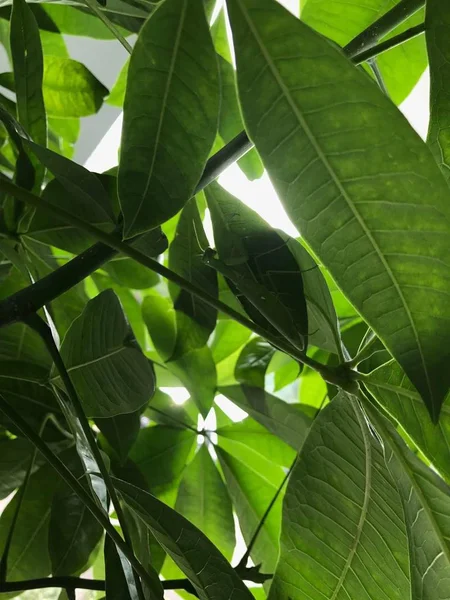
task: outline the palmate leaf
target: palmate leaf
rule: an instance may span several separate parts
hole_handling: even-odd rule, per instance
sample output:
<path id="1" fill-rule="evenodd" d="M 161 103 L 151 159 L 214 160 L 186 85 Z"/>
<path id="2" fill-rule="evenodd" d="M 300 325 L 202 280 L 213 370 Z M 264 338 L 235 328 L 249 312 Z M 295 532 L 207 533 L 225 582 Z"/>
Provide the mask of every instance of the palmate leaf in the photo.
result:
<path id="1" fill-rule="evenodd" d="M 228 0 L 236 52 L 240 99 L 247 128 L 271 176 L 289 216 L 347 296 L 399 362 L 420 392 L 435 422 L 450 382 L 450 373 L 447 368 L 450 335 L 449 266 L 443 259 L 450 253 L 450 209 L 448 187 L 426 147 L 401 114 L 364 73 L 352 65 L 333 44 L 311 30 L 273 0 Z M 436 345 L 445 349 L 436 354 Z"/>
<path id="2" fill-rule="evenodd" d="M 346 44 L 377 20 L 393 6 L 398 3 L 398 0 L 387 2 L 383 0 L 372 0 L 354 3 L 347 0 L 340 2 L 336 0 L 300 0 L 302 4 L 301 19 L 314 29 L 342 46 Z M 419 37 L 403 44 L 377 57 L 376 61 L 390 96 L 396 104 L 400 104 L 409 94 L 426 68 L 427 60 L 424 39 Z M 420 10 L 398 26 L 387 36 L 383 40 L 395 36 L 424 21 L 424 11 Z"/>
<path id="3" fill-rule="evenodd" d="M 67 370 L 78 393 L 87 417 L 107 418 L 136 411 L 148 402 L 154 392 L 155 382 L 152 364 L 142 353 L 125 318 L 118 299 L 111 290 L 107 290 L 89 302 L 80 317 L 74 321 L 66 335 L 61 347 L 61 355 Z M 59 384 L 60 379 L 56 372 L 52 372 L 54 381 Z"/>
<path id="4" fill-rule="evenodd" d="M 219 91 L 216 58 L 202 3 L 185 0 L 169 0 L 160 4 L 142 28 L 131 57 L 124 107 L 124 120 L 118 182 L 119 195 L 124 217 L 124 235 L 130 237 L 161 224 L 177 213 L 191 196 L 200 178 L 216 134 L 219 104 Z"/>
<path id="5" fill-rule="evenodd" d="M 194 587 L 201 600 L 230 600 L 251 600 L 252 596 L 244 584 L 224 557 L 206 537 L 190 522 L 170 508 L 149 494 L 133 486 L 122 481 L 115 480 L 115 485 L 128 505 L 147 526 L 162 546 L 188 578 Z"/>

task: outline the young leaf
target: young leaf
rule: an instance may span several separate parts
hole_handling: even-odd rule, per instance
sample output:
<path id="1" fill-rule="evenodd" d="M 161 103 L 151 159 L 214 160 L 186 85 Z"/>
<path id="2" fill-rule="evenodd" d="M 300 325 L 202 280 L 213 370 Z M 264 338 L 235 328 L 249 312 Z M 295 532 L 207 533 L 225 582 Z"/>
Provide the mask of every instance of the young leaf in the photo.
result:
<path id="1" fill-rule="evenodd" d="M 325 408 L 316 419 L 288 483 L 284 501 L 280 558 L 269 596 L 270 600 L 336 598 L 344 596 L 350 600 L 369 598 L 403 599 L 410 596 L 406 531 L 399 493 L 385 463 L 381 445 L 373 435 L 356 401 L 350 397 L 342 395 Z"/>
<path id="2" fill-rule="evenodd" d="M 118 183 L 119 195 L 124 217 L 124 232 L 126 237 L 131 237 L 163 223 L 178 212 L 192 195 L 201 175 L 216 134 L 219 103 L 219 93 L 216 58 L 202 4 L 185 0 L 169 0 L 160 4 L 142 28 L 131 57 L 124 107 L 124 119 Z M 144 95 L 147 99 L 143 108 L 142 99 Z"/>
<path id="3" fill-rule="evenodd" d="M 129 61 L 127 61 L 120 72 L 118 77 L 106 101 L 110 105 L 122 108 L 124 103 L 127 82 L 129 65 Z"/>
<path id="4" fill-rule="evenodd" d="M 450 266 L 443 260 L 450 252 L 450 208 L 446 183 L 426 147 L 401 114 L 379 89 L 330 42 L 307 27 L 273 0 L 228 0 L 236 52 L 240 98 L 246 125 L 288 213 L 304 238 L 329 270 L 338 284 L 401 365 L 421 393 L 435 422 L 438 418 L 440 407 L 450 382 L 447 351 L 437 354 L 436 345 L 449 349 L 450 327 L 450 304 L 447 297 Z M 424 305 L 433 308 L 424 312 Z"/>
<path id="5" fill-rule="evenodd" d="M 193 525 L 183 517 L 149 494 L 125 482 L 116 480 L 115 484 L 126 502 L 146 524 L 159 542 L 189 579 L 201 600 L 230 600 L 251 600 L 252 596 L 244 584 L 223 556 L 207 538 Z"/>
<path id="6" fill-rule="evenodd" d="M 142 306 L 142 312 L 144 321 L 146 325 L 155 348 L 157 352 L 164 361 L 168 360 L 172 355 L 175 344 L 176 336 L 176 329 L 175 312 L 169 299 L 159 295 L 155 292 L 150 292 L 144 299 Z"/>
<path id="7" fill-rule="evenodd" d="M 228 492 L 206 446 L 202 445 L 193 460 L 186 469 L 181 481 L 175 509 L 200 529 L 228 560 L 231 560 L 236 542 L 232 506 Z"/>
<path id="8" fill-rule="evenodd" d="M 428 51 L 430 74 L 430 117 L 427 141 L 434 156 L 447 180 L 450 180 L 450 140 L 448 129 L 450 122 L 448 114 L 450 102 L 446 91 L 449 71 L 449 65 L 448 58 L 450 50 L 450 42 L 448 36 L 450 29 L 450 11 L 448 5 L 437 0 L 428 0 L 426 7 L 426 42 Z"/>
<path id="9" fill-rule="evenodd" d="M 308 0 L 301 12 L 301 19 L 315 30 L 334 41 L 339 45 L 344 46 L 378 19 L 392 7 L 394 3 L 387 4 L 384 0 L 370 0 L 366 2 L 354 3 L 348 0 L 339 3 L 320 0 Z M 427 60 L 425 44 L 423 38 L 418 37 L 390 50 L 377 57 L 376 61 L 389 95 L 396 104 L 400 104 L 410 93 L 426 68 Z M 391 33 L 380 41 L 384 41 L 424 22 L 424 10 L 418 10 L 417 12 L 393 29 Z"/>
<path id="10" fill-rule="evenodd" d="M 230 386 L 219 388 L 219 392 L 228 398 L 262 425 L 269 431 L 297 450 L 300 449 L 308 433 L 312 420 L 303 412 L 298 404 L 289 404 L 266 392 L 259 387 L 253 387 L 246 385 Z"/>
<path id="11" fill-rule="evenodd" d="M 66 575 L 76 575 L 85 571 L 89 565 L 89 561 L 103 534 L 103 529 L 81 500 L 68 485 L 61 481 L 52 501 L 48 536 L 48 544 L 53 576 Z M 72 451 L 71 455 L 65 454 L 65 461 L 69 460 L 71 470 L 79 478 L 83 478 L 84 472 L 76 452 Z"/>
<path id="12" fill-rule="evenodd" d="M 399 365 L 392 361 L 376 369 L 369 374 L 364 382 L 367 388 L 377 401 L 387 412 L 406 432 L 425 456 L 443 476 L 446 480 L 450 481 L 450 396 L 448 395 L 442 407 L 440 418 L 437 427 L 432 423 L 419 395 Z"/>
<path id="13" fill-rule="evenodd" d="M 196 198 L 191 198 L 182 210 L 176 231 L 176 236 L 169 249 L 169 267 L 184 278 L 202 289 L 216 299 L 218 295 L 217 273 L 202 261 L 203 252 L 209 244 L 205 234 L 197 205 Z M 177 359 L 187 352 L 200 348 L 206 344 L 216 324 L 217 316 L 217 310 L 208 304 L 200 300 L 188 291 L 170 286 L 171 293 L 176 313 L 177 336 L 171 360 Z"/>
<path id="14" fill-rule="evenodd" d="M 81 63 L 72 59 L 55 56 L 47 56 L 45 61 L 43 87 L 45 104 L 49 117 L 83 117 L 97 113 L 101 106 L 105 97 L 108 93 L 108 89 Z"/>
<path id="15" fill-rule="evenodd" d="M 61 349 L 61 355 L 67 370 L 78 393 L 87 416 L 93 418 L 106 418 L 133 412 L 148 402 L 156 388 L 152 364 L 142 353 L 136 342 L 117 298 L 112 291 L 108 290 L 102 293 L 88 303 L 81 316 L 76 319 L 65 336 Z M 54 379 L 59 383 L 59 377 L 53 372 Z"/>
<path id="16" fill-rule="evenodd" d="M 14 0 L 11 16 L 10 31 L 10 40 L 11 46 L 18 119 L 31 138 L 37 143 L 45 147 L 47 143 L 47 133 L 46 110 L 42 91 L 43 79 L 43 56 L 39 33 L 39 29 L 31 9 L 25 0 Z M 41 168 L 36 171 L 35 189 L 39 190 L 45 170 Z"/>

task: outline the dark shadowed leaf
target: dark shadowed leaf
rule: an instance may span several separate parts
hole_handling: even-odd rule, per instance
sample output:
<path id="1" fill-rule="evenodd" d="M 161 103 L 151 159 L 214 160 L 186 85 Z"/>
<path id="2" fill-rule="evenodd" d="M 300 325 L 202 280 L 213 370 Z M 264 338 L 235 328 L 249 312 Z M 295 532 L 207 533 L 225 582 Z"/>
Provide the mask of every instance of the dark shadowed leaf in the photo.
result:
<path id="1" fill-rule="evenodd" d="M 131 413 L 118 415 L 114 417 L 103 419 L 96 419 L 95 422 L 109 445 L 112 451 L 117 454 L 119 460 L 122 464 L 126 459 L 130 450 L 137 438 L 140 428 L 140 415 L 141 411 L 137 411 Z"/>
<path id="2" fill-rule="evenodd" d="M 202 4 L 185 0 L 169 0 L 160 4 L 141 30 L 130 60 L 128 80 L 124 106 L 124 120 L 118 185 L 120 200 L 124 216 L 124 233 L 128 238 L 161 224 L 177 213 L 191 196 L 201 175 L 216 134 L 219 104 L 219 93 L 216 58 Z M 142 101 L 143 94 L 147 99 L 144 112 Z"/>
<path id="3" fill-rule="evenodd" d="M 248 343 L 242 350 L 236 363 L 235 370 L 235 377 L 238 382 L 249 385 L 264 388 L 265 380 L 265 374 L 275 352 L 275 348 L 259 336 L 251 339 Z"/>
<path id="4" fill-rule="evenodd" d="M 381 445 L 371 431 L 356 401 L 342 395 L 320 413 L 313 426 L 290 478 L 284 499 L 280 558 L 269 596 L 270 600 L 299 600 L 307 597 L 312 600 L 344 596 L 350 600 L 356 600 L 363 597 L 399 599 L 410 597 L 406 531 L 399 493 L 385 463 Z"/>
<path id="5" fill-rule="evenodd" d="M 51 573 L 51 564 L 48 549 L 48 534 L 52 500 L 54 492 L 60 481 L 50 466 L 45 466 L 32 476 L 28 484 L 16 525 L 8 559 L 8 571 L 7 576 L 10 581 L 18 581 L 35 578 L 45 577 Z M 17 495 L 8 505 L 0 517 L 0 554 L 2 554 L 17 502 Z"/>
<path id="6" fill-rule="evenodd" d="M 31 138 L 38 144 L 46 146 L 47 140 L 47 133 L 46 112 L 42 90 L 43 74 L 43 57 L 38 26 L 29 5 L 23 0 L 14 0 L 10 26 L 10 37 L 17 107 L 18 120 Z M 39 190 L 44 174 L 44 168 L 36 169 L 35 189 Z"/>
<path id="7" fill-rule="evenodd" d="M 231 560 L 236 542 L 235 535 L 232 506 L 228 492 L 205 444 L 203 443 L 192 462 L 188 465 L 181 481 L 175 509 L 200 529 L 228 560 Z"/>
<path id="8" fill-rule="evenodd" d="M 149 494 L 122 481 L 114 481 L 117 487 L 126 502 L 148 526 L 158 541 L 192 583 L 198 595 L 201 600 L 230 600 L 251 600 L 252 596 L 244 584 L 223 556 L 205 536 L 193 525 L 183 517 Z"/>
<path id="9" fill-rule="evenodd" d="M 450 137 L 449 133 L 450 121 L 449 113 L 450 101 L 447 91 L 447 85 L 450 68 L 449 64 L 450 46 L 449 34 L 450 28 L 450 10 L 448 4 L 433 0 L 428 0 L 426 7 L 426 40 L 428 52 L 431 84 L 430 95 L 430 118 L 428 136 L 427 140 L 435 158 L 441 168 L 446 179 L 450 180 Z"/>
<path id="10" fill-rule="evenodd" d="M 61 349 L 61 355 L 88 417 L 106 418 L 135 411 L 149 401 L 154 391 L 155 385 L 154 374 L 151 362 L 143 355 L 126 320 L 117 297 L 111 290 L 107 290 L 89 302 L 82 314 L 71 326 L 64 339 Z M 54 379 L 59 382 L 59 377 L 53 372 Z"/>
<path id="11" fill-rule="evenodd" d="M 203 262 L 202 255 L 208 244 L 195 198 L 191 198 L 184 207 L 177 225 L 175 238 L 169 248 L 169 267 L 178 274 L 207 293 L 214 299 L 218 299 L 218 292 L 217 273 Z M 217 317 L 217 310 L 213 307 L 187 291 L 174 286 L 170 286 L 171 293 L 176 313 L 177 336 L 171 360 L 176 359 L 188 352 L 205 346 L 215 326 Z"/>
<path id="12" fill-rule="evenodd" d="M 266 392 L 259 387 L 251 387 L 247 385 L 222 387 L 218 391 L 223 394 L 262 425 L 269 431 L 297 450 L 301 448 L 312 422 L 311 418 L 301 410 L 300 405 L 289 404 Z"/>
<path id="13" fill-rule="evenodd" d="M 323 262 L 340 287 L 405 370 L 422 395 L 434 420 L 438 418 L 440 407 L 450 384 L 450 372 L 446 367 L 450 350 L 450 304 L 448 300 L 449 265 L 440 259 L 450 253 L 450 207 L 446 183 L 425 145 L 401 114 L 383 93 L 331 43 L 298 20 L 277 3 L 269 0 L 228 0 L 236 52 L 240 98 L 247 129 L 262 158 L 289 216 L 312 249 Z M 436 346 L 446 349 L 437 355 Z M 433 308 L 424 312 L 424 305 Z"/>
<path id="14" fill-rule="evenodd" d="M 48 539 L 48 546 L 52 567 L 52 576 L 69 575 L 77 575 L 83 572 L 90 566 L 90 562 L 103 534 L 103 529 L 85 505 L 66 483 L 61 482 L 53 497 L 49 526 Z M 84 470 L 74 449 L 70 454 L 66 453 L 64 457 L 66 464 L 77 478 L 83 481 Z"/>

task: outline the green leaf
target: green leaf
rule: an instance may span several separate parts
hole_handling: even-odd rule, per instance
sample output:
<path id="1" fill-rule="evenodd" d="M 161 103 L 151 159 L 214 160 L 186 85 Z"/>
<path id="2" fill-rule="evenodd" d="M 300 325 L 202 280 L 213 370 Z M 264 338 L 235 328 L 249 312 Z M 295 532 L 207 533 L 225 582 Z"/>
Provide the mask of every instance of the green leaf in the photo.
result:
<path id="1" fill-rule="evenodd" d="M 193 460 L 185 470 L 180 486 L 175 509 L 200 529 L 228 560 L 231 560 L 236 542 L 232 506 L 228 492 L 206 446 L 202 445 Z"/>
<path id="2" fill-rule="evenodd" d="M 9 360 L 0 362 L 0 389 L 2 395 L 8 403 L 13 405 L 28 422 L 32 426 L 38 430 L 43 420 L 48 413 L 60 413 L 54 394 L 46 384 L 48 377 L 48 370 L 33 364 L 20 361 Z M 0 419 L 2 423 L 7 423 L 6 417 L 0 412 Z"/>
<path id="3" fill-rule="evenodd" d="M 398 0 L 387 3 L 383 0 L 372 0 L 362 3 L 353 3 L 348 0 L 341 2 L 334 0 L 307 0 L 301 12 L 301 19 L 314 29 L 342 46 L 345 45 L 389 10 Z M 400 104 L 410 93 L 426 68 L 427 60 L 425 45 L 424 41 L 420 36 L 390 50 L 377 57 L 376 61 L 390 96 L 396 104 Z M 424 21 L 424 11 L 419 9 L 416 13 L 392 30 L 390 34 L 379 41 L 383 41 L 395 36 Z"/>
<path id="4" fill-rule="evenodd" d="M 257 386 L 264 389 L 265 385 L 265 374 L 275 352 L 275 348 L 259 336 L 251 339 L 248 343 L 242 350 L 237 361 L 235 368 L 235 377 L 238 382 L 247 384 L 253 386 Z"/>
<path id="5" fill-rule="evenodd" d="M 122 108 L 124 103 L 128 74 L 129 64 L 128 59 L 122 68 L 116 81 L 106 101 L 110 105 Z"/>
<path id="6" fill-rule="evenodd" d="M 349 299 L 398 361 L 421 393 L 435 422 L 449 383 L 446 352 L 437 356 L 436 345 L 447 348 L 450 335 L 450 304 L 447 300 L 450 267 L 442 260 L 450 252 L 448 188 L 427 148 L 401 114 L 365 74 L 351 64 L 334 45 L 307 27 L 275 2 L 268 0 L 229 0 L 228 4 L 236 50 L 240 98 L 246 124 L 290 218 Z M 424 305 L 433 309 L 424 312 Z"/>
<path id="7" fill-rule="evenodd" d="M 172 355 L 175 344 L 176 336 L 176 329 L 175 312 L 170 300 L 154 292 L 150 292 L 144 299 L 142 306 L 142 315 L 156 350 L 164 362 Z"/>
<path id="8" fill-rule="evenodd" d="M 91 418 L 106 418 L 133 412 L 148 402 L 154 392 L 155 382 L 153 369 L 151 364 L 142 353 L 125 318 L 118 300 L 113 291 L 109 290 L 102 293 L 88 303 L 81 316 L 75 320 L 64 338 L 61 348 L 61 355 L 67 370 L 78 393 L 87 416 Z M 59 381 L 54 372 L 54 377 Z"/>
<path id="9" fill-rule="evenodd" d="M 126 502 L 146 524 L 159 542 L 192 583 L 198 595 L 201 600 L 230 600 L 251 600 L 252 596 L 230 565 L 210 541 L 193 525 L 186 519 L 152 496 L 122 481 L 115 481 L 116 486 Z"/>
<path id="10" fill-rule="evenodd" d="M 299 377 L 301 369 L 300 364 L 288 355 L 282 352 L 278 351 L 274 355 L 268 368 L 268 374 L 274 373 L 274 391 L 278 391 L 281 390 L 295 381 Z"/>
<path id="11" fill-rule="evenodd" d="M 141 471 L 147 482 L 151 493 L 165 500 L 171 500 L 181 478 L 196 438 L 196 433 L 190 430 L 185 430 L 161 425 L 146 428 L 141 430 L 135 443 L 130 453 L 130 457 Z"/>
<path id="12" fill-rule="evenodd" d="M 385 463 L 381 445 L 371 431 L 355 399 L 342 394 L 323 410 L 316 419 L 289 480 L 284 500 L 280 558 L 269 596 L 270 600 L 336 598 L 345 597 L 350 600 L 364 598 L 404 599 L 410 597 L 406 531 L 399 493 Z"/>
<path id="13" fill-rule="evenodd" d="M 413 598 L 433 597 L 442 600 L 448 595 L 450 571 L 449 519 L 450 511 L 450 488 L 439 477 L 411 452 L 389 422 L 371 409 L 370 416 L 383 442 L 386 462 L 401 495 L 408 538 L 409 557 L 411 566 L 411 592 L 408 591 L 407 596 Z"/>
<path id="14" fill-rule="evenodd" d="M 12 438 L 6 437 L 0 439 L 0 499 L 4 499 L 22 484 L 30 463 L 34 448 L 28 440 L 21 438 Z M 32 472 L 33 473 L 40 467 L 46 463 L 45 459 L 38 453 L 34 462 Z M 56 453 L 66 448 L 71 443 L 68 441 L 52 444 L 52 450 Z"/>
<path id="15" fill-rule="evenodd" d="M 84 12 L 83 9 L 74 6 L 51 3 L 45 3 L 42 7 L 61 34 L 88 37 L 101 40 L 110 40 L 115 39 L 114 36 L 106 26 L 94 15 Z M 125 30 L 121 34 L 128 34 Z"/>
<path id="16" fill-rule="evenodd" d="M 93 516 L 82 501 L 67 484 L 61 481 L 59 487 L 53 497 L 51 508 L 48 537 L 48 546 L 52 567 L 52 576 L 77 575 L 84 572 L 90 564 L 91 558 L 103 535 L 103 528 Z M 84 472 L 78 456 L 72 451 L 69 461 L 71 471 L 79 478 L 83 480 Z"/>
<path id="17" fill-rule="evenodd" d="M 140 430 L 140 416 L 141 410 L 131 413 L 118 415 L 112 418 L 100 419 L 96 419 L 95 422 L 112 450 L 118 457 L 120 462 L 123 463 L 126 461 L 128 454 L 136 440 Z"/>
<path id="18" fill-rule="evenodd" d="M 297 450 L 300 449 L 308 433 L 312 420 L 303 412 L 298 404 L 289 404 L 266 392 L 258 387 L 251 387 L 247 385 L 222 387 L 218 391 L 229 399 L 240 408 L 246 412 L 269 431 Z"/>
<path id="19" fill-rule="evenodd" d="M 428 53 L 431 83 L 430 96 L 430 117 L 427 141 L 434 156 L 447 180 L 450 180 L 450 145 L 448 108 L 450 104 L 446 91 L 448 81 L 450 44 L 448 37 L 448 33 L 450 29 L 450 11 L 448 6 L 438 0 L 428 0 L 426 7 L 426 41 Z"/>
<path id="20" fill-rule="evenodd" d="M 113 279 L 125 287 L 138 290 L 151 288 L 158 284 L 159 280 L 159 276 L 154 272 L 130 259 L 122 257 L 117 260 L 110 261 L 105 267 L 105 269 Z"/>
<path id="21" fill-rule="evenodd" d="M 219 103 L 219 89 L 215 54 L 202 4 L 185 0 L 168 0 L 158 6 L 141 30 L 130 60 L 128 81 L 125 99 L 123 131 L 118 183 L 119 195 L 124 217 L 124 235 L 129 237 L 160 225 L 178 212 L 192 195 L 201 175 L 216 134 Z M 144 111 L 142 101 L 143 95 L 147 98 Z"/>
<path id="22" fill-rule="evenodd" d="M 122 553 L 115 545 L 110 538 L 106 535 L 104 550 L 106 593 L 108 600 L 139 600 L 141 596 L 138 592 L 136 587 L 135 576 L 129 563 Z M 157 574 L 151 565 L 146 564 L 147 572 L 152 576 L 153 584 L 148 597 L 155 600 L 163 600 L 164 594 L 163 589 Z"/>
<path id="23" fill-rule="evenodd" d="M 0 329 L 0 360 L 18 360 L 38 365 L 49 370 L 51 366 L 51 361 L 40 337 L 32 330 L 22 323 L 17 323 Z"/>
<path id="24" fill-rule="evenodd" d="M 43 90 L 46 109 L 49 116 L 54 117 L 83 117 L 97 113 L 103 103 L 103 99 L 109 93 L 107 88 L 81 63 L 72 59 L 55 56 L 47 56 L 45 61 L 44 70 Z"/>
<path id="25" fill-rule="evenodd" d="M 43 83 L 43 57 L 38 25 L 30 8 L 24 0 L 14 0 L 10 26 L 10 36 L 15 87 L 17 103 L 17 110 L 18 120 L 31 138 L 38 144 L 46 146 L 47 138 L 46 110 L 44 104 L 42 87 Z M 39 190 L 44 174 L 44 168 L 36 171 L 35 189 Z"/>
<path id="26" fill-rule="evenodd" d="M 450 396 L 447 397 L 442 407 L 439 423 L 435 426 L 431 421 L 418 393 L 398 364 L 393 361 L 378 368 L 368 375 L 365 384 L 367 388 L 377 401 L 387 412 L 406 432 L 426 457 L 445 478 L 450 482 Z"/>
<path id="27" fill-rule="evenodd" d="M 52 151 L 27 140 L 26 144 L 43 164 L 52 172 L 58 183 L 50 182 L 47 187 L 51 190 L 44 196 L 50 203 L 60 201 L 60 196 L 67 196 L 63 202 L 63 208 L 75 215 L 89 222 L 98 223 L 114 223 L 114 218 L 109 197 L 106 190 L 97 176 L 78 164 Z M 61 191 L 61 186 L 66 189 Z M 49 219 L 52 224 L 53 219 Z"/>
<path id="28" fill-rule="evenodd" d="M 174 428 L 189 429 L 196 430 L 196 423 L 191 416 L 192 411 L 189 408 L 189 404 L 193 401 L 189 400 L 181 405 L 175 404 L 171 397 L 167 394 L 158 389 L 152 399 L 145 413 L 156 423 L 168 426 Z M 198 411 L 194 408 L 194 412 L 198 415 Z"/>
<path id="29" fill-rule="evenodd" d="M 227 358 L 242 347 L 248 340 L 251 334 L 250 330 L 233 320 L 220 320 L 218 322 L 210 345 L 213 357 L 216 364 L 219 363 Z"/>
<path id="30" fill-rule="evenodd" d="M 272 501 L 283 478 L 283 474 L 280 468 L 280 477 L 275 480 L 267 477 L 260 465 L 261 470 L 256 470 L 248 465 L 245 460 L 239 460 L 221 448 L 216 448 L 220 464 L 223 471 L 228 491 L 232 499 L 233 505 L 239 520 L 240 527 L 246 544 L 250 542 L 265 512 Z M 262 564 L 262 572 L 273 572 L 277 561 L 279 546 L 279 539 L 281 524 L 281 518 L 282 496 L 280 495 L 268 516 L 261 530 L 251 553 L 252 560 L 257 564 Z"/>
<path id="31" fill-rule="evenodd" d="M 187 389 L 201 414 L 206 417 L 213 403 L 217 381 L 217 376 L 216 367 L 210 350 L 208 346 L 189 352 L 176 360 L 168 362 L 167 366 L 180 380 Z"/>
<path id="32" fill-rule="evenodd" d="M 175 239 L 170 246 L 169 253 L 169 268 L 209 294 L 213 299 L 218 299 L 218 285 L 216 272 L 203 262 L 202 255 L 208 245 L 208 241 L 205 234 L 195 198 L 191 198 L 183 209 L 177 226 Z M 171 360 L 176 359 L 190 351 L 205 346 L 216 324 L 218 310 L 187 291 L 174 286 L 169 286 L 171 293 L 176 313 L 177 336 Z"/>
<path id="33" fill-rule="evenodd" d="M 47 545 L 52 498 L 59 481 L 50 465 L 42 468 L 31 477 L 25 492 L 15 529 L 8 557 L 8 569 L 7 576 L 9 581 L 20 581 L 35 578 L 45 577 L 51 573 L 51 564 Z M 1 514 L 0 521 L 0 555 L 2 554 L 17 504 L 18 496 L 17 494 Z"/>

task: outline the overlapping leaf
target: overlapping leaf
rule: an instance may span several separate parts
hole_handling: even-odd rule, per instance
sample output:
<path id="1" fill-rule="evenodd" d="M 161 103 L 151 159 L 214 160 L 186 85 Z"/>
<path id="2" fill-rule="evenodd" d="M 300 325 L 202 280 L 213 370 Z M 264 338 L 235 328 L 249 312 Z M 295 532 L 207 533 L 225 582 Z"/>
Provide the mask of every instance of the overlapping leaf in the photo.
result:
<path id="1" fill-rule="evenodd" d="M 449 386 L 448 350 L 436 354 L 436 345 L 447 349 L 450 335 L 449 267 L 445 260 L 450 250 L 450 216 L 448 187 L 424 144 L 395 107 L 369 79 L 348 61 L 334 45 L 313 31 L 271 0 L 229 0 L 228 4 L 236 52 L 240 99 L 247 128 L 259 151 L 291 219 L 351 301 L 401 364 L 422 395 L 434 420 L 438 417 L 443 398 Z M 424 311 L 424 306 L 433 306 L 432 310 Z"/>
<path id="2" fill-rule="evenodd" d="M 150 399 L 155 387 L 153 367 L 140 350 L 126 321 L 119 302 L 114 293 L 110 290 L 102 293 L 88 303 L 82 314 L 72 325 L 64 339 L 61 349 L 61 355 L 67 370 L 78 393 L 87 416 L 92 417 L 105 418 L 132 412 L 143 406 Z M 54 372 L 54 377 L 57 382 L 60 378 Z"/>
<path id="3" fill-rule="evenodd" d="M 128 238 L 161 224 L 177 213 L 191 196 L 201 175 L 216 134 L 219 104 L 219 91 L 216 58 L 202 4 L 185 0 L 168 0 L 158 6 L 141 30 L 130 60 L 124 108 L 124 120 L 118 184 L 120 201 L 124 215 L 124 233 Z M 145 95 L 146 100 L 143 106 L 142 99 Z"/>

